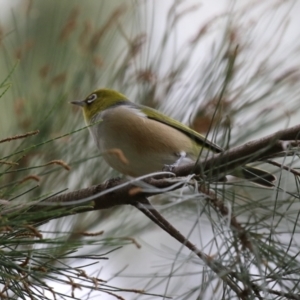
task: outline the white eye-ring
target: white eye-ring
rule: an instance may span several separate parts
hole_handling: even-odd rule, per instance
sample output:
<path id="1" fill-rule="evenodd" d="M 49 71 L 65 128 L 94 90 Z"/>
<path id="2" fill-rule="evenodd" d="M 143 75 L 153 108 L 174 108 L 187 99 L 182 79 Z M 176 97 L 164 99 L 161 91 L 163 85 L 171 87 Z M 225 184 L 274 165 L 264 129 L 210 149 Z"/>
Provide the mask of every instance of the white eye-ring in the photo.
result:
<path id="1" fill-rule="evenodd" d="M 86 100 L 87 103 L 89 104 L 93 102 L 93 101 L 97 99 L 97 94 L 93 94 L 89 96 Z"/>

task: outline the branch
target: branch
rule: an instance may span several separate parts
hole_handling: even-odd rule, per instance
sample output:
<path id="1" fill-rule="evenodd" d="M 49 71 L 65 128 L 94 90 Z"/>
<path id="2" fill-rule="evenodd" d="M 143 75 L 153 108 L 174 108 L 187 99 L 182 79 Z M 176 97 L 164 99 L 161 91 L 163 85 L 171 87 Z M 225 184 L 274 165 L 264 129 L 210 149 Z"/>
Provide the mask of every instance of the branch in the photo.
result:
<path id="1" fill-rule="evenodd" d="M 131 182 L 127 182 L 120 179 L 113 179 L 102 184 L 52 197 L 43 200 L 43 202 L 35 203 L 31 203 L 31 208 L 27 212 L 45 211 L 46 207 L 51 212 L 58 208 L 66 208 L 63 212 L 58 215 L 53 214 L 51 218 L 56 218 L 77 213 L 102 209 L 122 205 L 132 205 L 136 207 L 165 231 L 193 252 L 234 290 L 238 297 L 243 298 L 243 293 L 236 282 L 243 282 L 237 273 L 233 273 L 211 257 L 202 252 L 188 240 L 162 216 L 155 209 L 146 197 L 166 192 L 165 189 L 174 190 L 183 186 L 187 183 L 179 178 L 161 178 L 157 176 L 144 180 L 142 186 L 140 180 L 136 179 Z M 173 173 L 177 176 L 185 176 L 192 173 L 201 174 L 208 174 L 211 176 L 218 176 L 222 173 L 227 173 L 236 168 L 253 161 L 262 160 L 286 150 L 299 145 L 297 139 L 300 132 L 300 125 L 284 130 L 258 140 L 247 143 L 243 145 L 213 156 L 208 159 L 197 164 L 190 164 L 174 168 Z M 206 187 L 202 186 L 198 190 L 205 194 L 208 201 L 223 215 L 228 216 L 228 211 L 222 201 Z M 232 214 L 230 223 L 232 228 L 235 229 L 245 248 L 252 250 L 252 246 L 245 231 Z M 13 211 L 24 208 L 25 204 L 20 206 L 2 211 L 2 215 L 8 214 Z M 36 222 L 43 222 L 47 221 L 47 216 L 43 216 Z M 146 190 L 147 185 L 152 187 Z"/>
<path id="2" fill-rule="evenodd" d="M 300 125 L 296 125 L 296 126 L 283 130 L 277 132 L 260 139 L 252 141 L 242 145 L 214 155 L 196 165 L 192 163 L 176 167 L 171 171 L 178 176 L 186 176 L 192 172 L 196 174 L 208 174 L 212 177 L 218 177 L 222 174 L 227 174 L 238 167 L 245 165 L 245 164 L 257 161 L 262 161 L 279 153 L 290 149 L 290 147 L 298 147 L 300 143 L 298 139 L 300 135 Z"/>
<path id="3" fill-rule="evenodd" d="M 143 182 L 154 188 L 146 191 L 142 188 L 138 187 L 139 178 L 129 182 L 119 179 L 112 179 L 104 183 L 64 194 L 50 197 L 36 204 L 31 202 L 32 207 L 29 211 L 44 210 L 46 206 L 58 204 L 59 206 L 70 205 L 68 210 L 65 215 L 87 211 L 99 210 L 109 208 L 115 206 L 132 204 L 144 199 L 144 198 L 163 193 L 165 188 L 169 188 L 169 190 L 173 190 L 181 188 L 186 182 L 180 182 L 180 178 L 167 178 L 163 175 L 144 180 Z M 291 146 L 298 146 L 300 142 L 297 139 L 300 133 L 300 124 L 288 129 L 282 130 L 266 137 L 262 138 L 214 155 L 206 160 L 196 165 L 192 163 L 176 167 L 171 171 L 177 176 L 186 176 L 191 173 L 200 174 L 208 174 L 212 177 L 219 176 L 221 172 L 227 173 L 238 167 L 251 162 L 267 159 L 269 157 L 286 150 Z M 8 214 L 11 210 L 3 210 L 1 214 Z M 86 199 L 86 201 L 80 201 L 78 200 Z M 86 204 L 91 205 L 86 208 Z"/>
<path id="4" fill-rule="evenodd" d="M 206 254 L 200 250 L 193 244 L 174 227 L 153 207 L 147 198 L 144 199 L 134 204 L 133 205 L 143 213 L 150 219 L 165 231 L 178 241 L 184 246 L 191 250 L 194 253 L 217 275 L 235 292 L 238 297 L 241 297 L 242 291 L 234 279 L 241 280 L 234 274 L 227 268 L 213 258 L 213 257 Z"/>

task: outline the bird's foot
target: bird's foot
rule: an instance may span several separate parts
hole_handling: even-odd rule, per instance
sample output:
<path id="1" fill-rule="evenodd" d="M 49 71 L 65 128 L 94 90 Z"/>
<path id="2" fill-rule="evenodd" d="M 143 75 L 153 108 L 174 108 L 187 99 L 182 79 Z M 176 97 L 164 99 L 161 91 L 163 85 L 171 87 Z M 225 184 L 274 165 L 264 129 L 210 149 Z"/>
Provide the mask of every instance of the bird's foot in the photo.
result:
<path id="1" fill-rule="evenodd" d="M 178 158 L 175 162 L 174 164 L 169 165 L 165 164 L 162 170 L 164 171 L 173 172 L 173 170 L 181 164 L 186 157 L 186 152 L 182 151 L 180 153 L 176 153 L 176 155 Z"/>
<path id="2" fill-rule="evenodd" d="M 162 171 L 167 172 L 173 172 L 174 168 L 175 170 L 176 165 L 175 164 L 169 165 L 165 164 L 163 168 L 162 167 Z"/>

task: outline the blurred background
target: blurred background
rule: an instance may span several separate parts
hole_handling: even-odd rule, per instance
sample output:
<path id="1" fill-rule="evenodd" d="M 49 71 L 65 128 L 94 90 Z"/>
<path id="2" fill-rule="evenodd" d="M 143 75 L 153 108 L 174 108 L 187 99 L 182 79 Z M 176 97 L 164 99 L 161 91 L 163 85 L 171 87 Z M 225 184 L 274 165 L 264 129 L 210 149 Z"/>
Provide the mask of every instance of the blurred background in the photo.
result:
<path id="1" fill-rule="evenodd" d="M 70 106 L 69 101 L 82 99 L 92 91 L 101 87 L 113 88 L 128 96 L 132 101 L 153 107 L 185 123 L 225 148 L 238 145 L 299 123 L 300 91 L 299 79 L 300 49 L 300 1 L 157 1 L 117 1 L 107 0 L 71 1 L 1 0 L 0 8 L 0 140 L 39 129 L 39 134 L 1 143 L 1 158 L 0 199 L 21 203 L 44 198 L 67 190 L 75 190 L 97 184 L 118 175 L 106 165 L 91 138 L 85 126 L 80 109 Z M 43 236 L 43 244 L 23 240 L 13 231 L 31 222 L 21 215 L 8 218 L 2 224 L 3 253 L 15 253 L 9 257 L 4 255 L 3 262 L 10 261 L 12 269 L 2 269 L 2 292 L 17 300 L 21 294 L 42 299 L 54 299 L 54 293 L 50 288 L 66 295 L 80 299 L 98 298 L 116 299 L 118 295 L 127 299 L 221 299 L 234 299 L 229 291 L 224 292 L 222 285 L 211 270 L 131 206 L 112 209 L 53 220 L 39 228 Z M 295 258 L 298 214 L 298 179 L 288 172 L 263 163 L 264 168 L 277 174 L 279 180 L 276 189 L 265 190 L 250 183 L 242 183 L 237 186 L 215 187 L 217 193 L 240 220 L 245 227 L 255 233 L 253 239 L 257 249 L 263 249 L 266 256 L 254 257 L 258 262 L 269 259 L 270 265 L 264 267 L 249 260 L 243 267 L 267 285 L 282 291 L 300 291 L 292 279 L 283 278 L 283 268 L 277 269 L 277 279 L 269 277 L 282 258 Z M 232 263 L 234 248 L 227 220 L 211 209 L 200 194 L 186 188 L 182 191 L 169 193 L 152 198 L 152 202 L 170 222 L 206 253 Z M 14 266 L 22 264 L 29 257 L 33 258 L 29 269 L 47 266 L 42 273 L 30 274 L 33 295 L 26 291 L 25 284 L 9 286 L 15 273 Z M 296 169 L 298 156 L 284 158 L 284 163 Z M 107 281 L 107 286 L 100 288 L 93 283 L 93 276 Z M 72 271 L 81 268 L 87 275 L 81 278 Z M 82 236 L 82 232 L 102 232 L 99 236 Z M 234 60 L 234 68 L 228 73 L 229 65 Z M 82 284 L 80 289 L 73 284 L 73 280 Z M 268 247 L 274 247 L 270 253 L 266 254 Z M 101 260 L 102 255 L 109 259 Z"/>

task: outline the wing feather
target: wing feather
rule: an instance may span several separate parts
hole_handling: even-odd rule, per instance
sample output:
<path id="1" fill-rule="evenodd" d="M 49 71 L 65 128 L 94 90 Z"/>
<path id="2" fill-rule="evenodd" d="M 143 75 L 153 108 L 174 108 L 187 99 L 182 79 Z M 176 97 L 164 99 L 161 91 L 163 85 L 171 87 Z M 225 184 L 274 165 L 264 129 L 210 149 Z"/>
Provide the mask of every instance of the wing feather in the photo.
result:
<path id="1" fill-rule="evenodd" d="M 141 110 L 146 114 L 148 118 L 165 124 L 177 129 L 183 133 L 188 136 L 193 140 L 199 145 L 213 151 L 213 152 L 218 153 L 222 152 L 223 150 L 222 148 L 208 140 L 206 137 L 198 133 L 192 129 L 178 121 L 175 120 L 162 114 L 156 110 L 152 109 L 148 107 L 141 106 Z"/>

